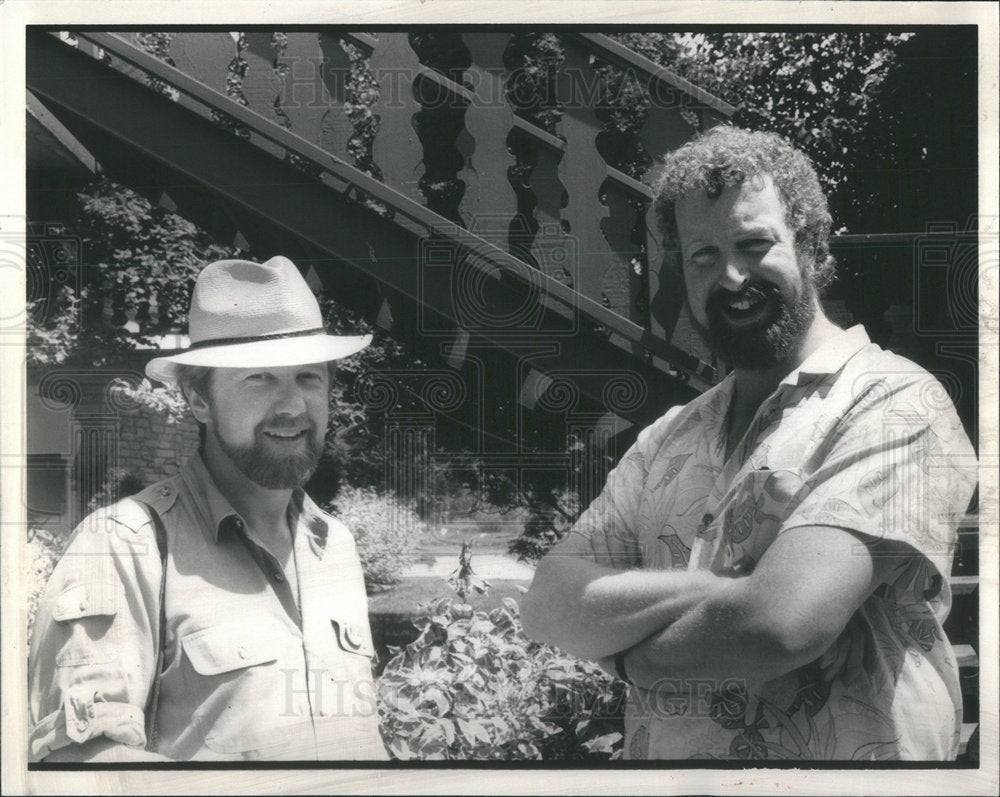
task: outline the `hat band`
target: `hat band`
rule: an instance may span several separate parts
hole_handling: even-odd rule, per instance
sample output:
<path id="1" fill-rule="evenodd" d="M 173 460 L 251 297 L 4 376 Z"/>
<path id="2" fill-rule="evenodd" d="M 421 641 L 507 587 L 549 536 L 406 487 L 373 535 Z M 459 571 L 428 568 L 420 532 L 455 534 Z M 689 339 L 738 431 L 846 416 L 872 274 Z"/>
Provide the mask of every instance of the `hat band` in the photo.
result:
<path id="1" fill-rule="evenodd" d="M 209 339 L 196 342 L 190 344 L 189 350 L 193 350 L 208 347 L 257 342 L 287 338 L 311 336 L 318 334 L 326 334 L 324 326 L 310 329 L 292 332 L 247 337 L 221 338 Z"/>

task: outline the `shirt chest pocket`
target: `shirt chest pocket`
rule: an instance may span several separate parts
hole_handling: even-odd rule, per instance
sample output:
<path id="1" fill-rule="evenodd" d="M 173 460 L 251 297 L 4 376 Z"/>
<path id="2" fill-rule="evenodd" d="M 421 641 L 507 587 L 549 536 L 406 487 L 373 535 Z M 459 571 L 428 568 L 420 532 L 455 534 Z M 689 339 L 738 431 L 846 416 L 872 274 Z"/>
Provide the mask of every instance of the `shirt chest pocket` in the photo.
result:
<path id="1" fill-rule="evenodd" d="M 243 622 L 213 626 L 185 635 L 181 642 L 183 649 L 195 671 L 200 675 L 213 676 L 234 673 L 250 668 L 276 661 L 278 656 L 273 644 L 273 636 L 269 641 L 267 633 L 263 635 Z"/>
<path id="2" fill-rule="evenodd" d="M 706 515 L 706 523 L 699 533 L 692 556 L 699 566 L 721 572 L 737 566 L 743 575 L 749 572 L 778 535 L 785 522 L 808 490 L 800 473 L 792 469 L 765 469 L 749 470 L 739 476 L 713 514 Z"/>
<path id="3" fill-rule="evenodd" d="M 288 658 L 285 649 L 291 637 L 275 624 L 247 622 L 217 624 L 185 635 L 180 639 L 185 661 L 184 681 L 188 698 L 197 707 L 193 719 L 203 736 L 207 748 L 219 753 L 244 753 L 282 743 L 281 735 L 275 733 L 276 726 L 284 724 L 281 661 Z"/>

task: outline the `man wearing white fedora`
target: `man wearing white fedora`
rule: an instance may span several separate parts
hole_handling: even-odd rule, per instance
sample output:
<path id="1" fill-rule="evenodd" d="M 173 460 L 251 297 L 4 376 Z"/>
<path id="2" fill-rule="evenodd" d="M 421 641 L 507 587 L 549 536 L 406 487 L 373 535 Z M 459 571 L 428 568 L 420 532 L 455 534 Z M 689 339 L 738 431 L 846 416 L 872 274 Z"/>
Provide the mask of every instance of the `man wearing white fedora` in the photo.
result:
<path id="1" fill-rule="evenodd" d="M 353 538 L 343 525 L 317 508 L 301 488 L 320 460 L 328 420 L 329 362 L 365 349 L 371 336 L 328 336 L 315 297 L 292 262 L 279 255 L 262 264 L 233 259 L 209 264 L 200 274 L 192 296 L 189 350 L 153 360 L 145 367 L 148 377 L 180 386 L 202 431 L 202 447 L 177 474 L 86 518 L 75 533 L 44 592 L 34 628 L 29 665 L 30 758 L 49 761 L 208 760 L 347 760 L 387 758 L 378 729 L 371 661 L 374 654 L 363 577 Z"/>

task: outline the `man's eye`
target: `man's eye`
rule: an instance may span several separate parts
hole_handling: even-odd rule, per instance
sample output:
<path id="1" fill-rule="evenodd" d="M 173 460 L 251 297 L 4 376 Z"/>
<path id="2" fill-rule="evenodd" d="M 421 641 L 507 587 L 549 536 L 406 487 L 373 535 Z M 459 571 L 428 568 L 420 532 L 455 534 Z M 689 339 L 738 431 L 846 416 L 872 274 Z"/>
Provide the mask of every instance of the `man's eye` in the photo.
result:
<path id="1" fill-rule="evenodd" d="M 266 382 L 270 378 L 268 374 L 264 373 L 252 373 L 243 378 L 245 382 L 254 383 L 261 383 Z"/>
<path id="2" fill-rule="evenodd" d="M 715 257 L 718 250 L 713 247 L 703 247 L 694 251 L 690 256 L 690 260 L 695 263 L 701 265 L 710 263 Z"/>
<path id="3" fill-rule="evenodd" d="M 766 252 L 774 244 L 770 239 L 762 238 L 754 238 L 741 242 L 740 246 L 742 249 L 754 252 Z"/>

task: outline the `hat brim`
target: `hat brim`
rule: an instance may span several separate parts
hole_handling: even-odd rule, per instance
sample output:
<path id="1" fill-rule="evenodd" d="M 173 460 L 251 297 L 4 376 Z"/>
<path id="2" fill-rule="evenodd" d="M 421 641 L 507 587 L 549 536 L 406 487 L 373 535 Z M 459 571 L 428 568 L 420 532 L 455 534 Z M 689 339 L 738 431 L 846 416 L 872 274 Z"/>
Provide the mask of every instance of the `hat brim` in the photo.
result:
<path id="1" fill-rule="evenodd" d="M 185 365 L 222 368 L 268 368 L 299 365 L 335 360 L 350 356 L 366 348 L 372 342 L 372 336 L 344 336 L 317 335 L 292 337 L 191 349 L 171 356 L 154 358 L 145 365 L 145 372 L 148 377 L 168 384 L 175 383 L 179 365 Z"/>

